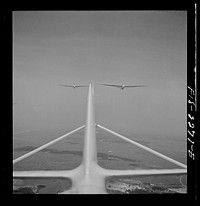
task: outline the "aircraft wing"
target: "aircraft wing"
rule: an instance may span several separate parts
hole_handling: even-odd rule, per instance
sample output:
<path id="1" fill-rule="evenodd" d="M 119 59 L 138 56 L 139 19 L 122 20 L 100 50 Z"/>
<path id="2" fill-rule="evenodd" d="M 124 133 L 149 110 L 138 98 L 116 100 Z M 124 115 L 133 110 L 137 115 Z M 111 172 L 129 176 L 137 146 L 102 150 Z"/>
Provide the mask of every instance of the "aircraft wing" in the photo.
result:
<path id="1" fill-rule="evenodd" d="M 124 86 L 128 88 L 133 87 L 148 87 L 145 85 L 137 85 L 133 86 Z"/>
<path id="2" fill-rule="evenodd" d="M 66 170 L 58 171 L 60 170 L 54 171 L 43 170 L 39 171 L 13 171 L 13 177 L 30 177 L 28 178 L 35 177 L 59 177 L 57 178 L 62 177 L 69 178 L 73 176 L 76 172 L 77 169 L 76 168 L 72 170 L 70 170 L 64 171 Z"/>
<path id="3" fill-rule="evenodd" d="M 143 169 L 127 170 L 119 170 L 103 169 L 102 172 L 107 176 L 129 176 L 133 175 L 136 176 L 136 175 L 140 176 L 144 176 L 159 175 L 168 175 L 183 174 L 187 174 L 187 169 Z"/>
<path id="4" fill-rule="evenodd" d="M 86 85 L 78 85 L 75 87 L 89 87 Z"/>
<path id="5" fill-rule="evenodd" d="M 58 85 L 60 86 L 71 87 L 75 87 L 72 85 Z"/>
<path id="6" fill-rule="evenodd" d="M 123 85 L 109 84 L 99 84 L 101 85 L 108 86 L 112 86 L 120 88 L 125 87 L 125 88 L 128 87 L 126 88 L 137 87 L 146 87 L 146 85 L 124 85 L 123 87 Z"/>
<path id="7" fill-rule="evenodd" d="M 101 84 L 99 85 L 109 86 L 120 87 L 121 89 L 122 85 L 109 84 Z"/>
<path id="8" fill-rule="evenodd" d="M 74 85 L 76 86 L 72 85 L 59 85 L 59 86 L 72 87 L 72 88 L 77 87 L 89 87 L 86 85 Z"/>

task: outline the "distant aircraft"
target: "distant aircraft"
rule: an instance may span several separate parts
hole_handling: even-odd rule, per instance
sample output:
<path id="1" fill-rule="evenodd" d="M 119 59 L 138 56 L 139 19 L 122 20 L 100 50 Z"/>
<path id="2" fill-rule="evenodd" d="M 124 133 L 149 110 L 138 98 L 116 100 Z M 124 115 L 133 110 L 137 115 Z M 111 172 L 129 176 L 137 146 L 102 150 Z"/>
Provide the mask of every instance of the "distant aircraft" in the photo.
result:
<path id="1" fill-rule="evenodd" d="M 86 85 L 58 85 L 60 86 L 71 87 L 75 89 L 77 86 L 77 88 L 80 87 L 89 87 Z"/>
<path id="2" fill-rule="evenodd" d="M 99 85 L 110 86 L 117 87 L 122 89 L 123 90 L 126 86 L 126 88 L 137 87 L 146 87 L 146 85 L 132 85 L 134 86 L 130 85 L 132 86 L 125 85 L 121 85 L 109 84 L 101 84 Z"/>

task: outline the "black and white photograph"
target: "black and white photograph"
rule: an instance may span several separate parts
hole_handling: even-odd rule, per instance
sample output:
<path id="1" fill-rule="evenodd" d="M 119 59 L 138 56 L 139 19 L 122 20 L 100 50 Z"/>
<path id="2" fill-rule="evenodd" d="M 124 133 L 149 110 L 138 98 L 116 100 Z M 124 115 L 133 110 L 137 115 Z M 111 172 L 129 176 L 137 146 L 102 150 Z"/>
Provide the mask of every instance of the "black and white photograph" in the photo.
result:
<path id="1" fill-rule="evenodd" d="M 187 194 L 187 160 L 188 156 L 187 141 L 187 46 L 187 10 L 82 10 L 50 11 L 12 11 L 13 66 L 12 71 L 13 93 L 12 97 L 13 117 L 13 194 L 126 194 L 138 196 L 138 194 L 153 194 L 166 195 Z M 194 141 L 191 136 L 190 143 Z"/>

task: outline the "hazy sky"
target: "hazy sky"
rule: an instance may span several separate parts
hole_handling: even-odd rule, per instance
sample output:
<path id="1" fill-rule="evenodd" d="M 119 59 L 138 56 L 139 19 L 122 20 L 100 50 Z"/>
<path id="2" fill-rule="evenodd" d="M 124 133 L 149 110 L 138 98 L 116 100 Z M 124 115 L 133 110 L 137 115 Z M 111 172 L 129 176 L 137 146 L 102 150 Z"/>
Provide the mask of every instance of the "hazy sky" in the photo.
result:
<path id="1" fill-rule="evenodd" d="M 141 84 L 148 85 L 148 87 L 121 90 L 116 88 L 95 85 L 95 100 L 96 122 L 125 135 L 138 135 L 168 137 L 179 137 L 186 141 L 186 45 L 186 12 L 182 11 L 123 11 L 118 12 L 64 11 L 51 12 L 29 11 L 15 11 L 13 17 L 13 101 L 19 104 L 14 104 L 14 133 L 28 130 L 37 131 L 53 131 L 62 134 L 85 124 L 88 88 L 73 89 L 58 86 L 58 84 L 89 84 L 92 79 L 97 83 L 130 84 L 134 85 Z"/>

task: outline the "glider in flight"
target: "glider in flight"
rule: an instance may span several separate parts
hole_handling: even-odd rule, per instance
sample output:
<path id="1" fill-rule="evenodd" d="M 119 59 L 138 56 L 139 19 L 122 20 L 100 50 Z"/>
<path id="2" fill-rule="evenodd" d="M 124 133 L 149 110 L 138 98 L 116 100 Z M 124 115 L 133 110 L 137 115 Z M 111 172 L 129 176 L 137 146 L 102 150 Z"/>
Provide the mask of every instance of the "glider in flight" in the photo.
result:
<path id="1" fill-rule="evenodd" d="M 138 87 L 146 87 L 146 85 L 123 85 L 109 84 L 101 84 L 99 85 L 110 86 L 119 88 L 123 90 L 125 88 Z"/>
<path id="2" fill-rule="evenodd" d="M 76 89 L 74 88 L 83 87 L 89 87 L 86 85 L 58 85 L 61 86 L 70 87 Z"/>

